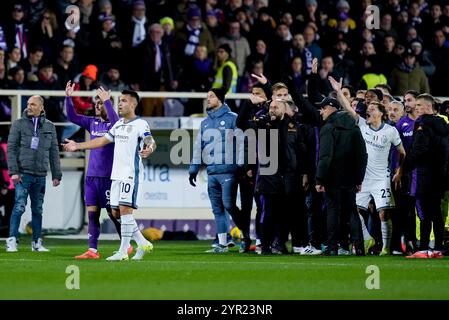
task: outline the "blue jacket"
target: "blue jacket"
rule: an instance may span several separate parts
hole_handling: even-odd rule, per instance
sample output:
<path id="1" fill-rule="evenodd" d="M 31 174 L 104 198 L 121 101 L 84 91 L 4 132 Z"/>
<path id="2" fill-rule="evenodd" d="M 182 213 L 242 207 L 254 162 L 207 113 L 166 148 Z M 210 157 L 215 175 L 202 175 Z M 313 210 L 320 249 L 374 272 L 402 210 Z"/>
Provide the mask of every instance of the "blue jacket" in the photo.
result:
<path id="1" fill-rule="evenodd" d="M 197 174 L 200 169 L 201 165 L 206 165 L 208 175 L 217 174 L 224 174 L 235 173 L 240 165 L 243 165 L 244 151 L 244 143 L 236 143 L 244 136 L 240 129 L 237 129 L 236 123 L 237 115 L 231 111 L 227 104 L 223 104 L 223 106 L 216 111 L 207 111 L 208 117 L 201 122 L 200 131 L 196 139 L 193 151 L 193 156 L 189 170 L 189 174 Z M 232 152 L 226 152 L 232 145 L 226 146 L 226 129 L 233 130 L 239 130 L 234 132 L 240 138 L 233 139 L 232 146 Z M 227 141 L 231 141 L 229 136 Z"/>

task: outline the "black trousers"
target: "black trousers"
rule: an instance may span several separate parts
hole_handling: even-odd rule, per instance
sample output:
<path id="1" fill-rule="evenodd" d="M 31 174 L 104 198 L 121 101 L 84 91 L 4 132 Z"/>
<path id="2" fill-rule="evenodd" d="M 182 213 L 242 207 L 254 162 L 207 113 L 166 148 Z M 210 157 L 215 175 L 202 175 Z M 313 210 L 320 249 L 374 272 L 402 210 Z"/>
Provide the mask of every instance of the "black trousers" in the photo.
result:
<path id="1" fill-rule="evenodd" d="M 326 187 L 327 222 L 327 231 L 328 247 L 332 250 L 337 250 L 339 242 L 343 247 L 347 246 L 348 240 L 348 233 L 350 233 L 351 242 L 361 247 L 363 240 L 361 225 L 357 210 L 355 196 L 356 193 L 355 188 L 334 188 Z"/>
<path id="2" fill-rule="evenodd" d="M 298 193 L 285 196 L 285 203 L 284 207 L 287 215 L 287 219 L 281 222 L 282 226 L 282 230 L 281 237 L 282 243 L 287 242 L 288 238 L 288 234 L 291 233 L 292 243 L 292 247 L 303 247 L 307 246 L 309 242 L 308 237 L 307 210 L 305 202 L 305 194 L 302 192 L 298 192 Z"/>
<path id="3" fill-rule="evenodd" d="M 264 249 L 269 249 L 276 237 L 276 235 L 279 239 L 279 221 L 281 221 L 285 212 L 282 207 L 283 205 L 283 195 L 279 194 L 260 194 L 260 202 L 262 211 L 260 220 L 261 226 L 261 244 Z"/>
<path id="4" fill-rule="evenodd" d="M 444 224 L 441 209 L 441 196 L 439 193 L 435 194 L 430 193 L 428 194 L 416 196 L 416 207 L 418 215 L 420 219 L 420 250 L 428 250 L 429 248 L 430 235 L 433 224 L 433 228 L 435 239 L 435 243 L 434 250 L 443 250 Z"/>
<path id="5" fill-rule="evenodd" d="M 409 195 L 403 193 L 399 193 L 394 194 L 395 197 L 396 207 L 391 216 L 393 226 L 392 243 L 392 249 L 401 251 L 401 237 L 404 236 L 404 243 L 412 242 L 414 246 L 416 242 L 416 225 L 415 202 L 415 198 Z"/>
<path id="6" fill-rule="evenodd" d="M 307 192 L 306 199 L 305 201 L 307 209 L 308 237 L 309 242 L 316 248 L 320 249 L 322 243 L 326 243 L 327 239 L 326 222 L 326 208 L 323 194 L 316 192 L 315 188 L 313 188 Z"/>
<path id="7" fill-rule="evenodd" d="M 251 213 L 253 205 L 254 194 L 255 186 L 254 179 L 247 177 L 243 177 L 245 178 L 240 179 L 239 184 L 241 204 L 239 215 L 239 228 L 242 232 L 244 238 L 249 239 L 250 237 L 250 229 Z"/>

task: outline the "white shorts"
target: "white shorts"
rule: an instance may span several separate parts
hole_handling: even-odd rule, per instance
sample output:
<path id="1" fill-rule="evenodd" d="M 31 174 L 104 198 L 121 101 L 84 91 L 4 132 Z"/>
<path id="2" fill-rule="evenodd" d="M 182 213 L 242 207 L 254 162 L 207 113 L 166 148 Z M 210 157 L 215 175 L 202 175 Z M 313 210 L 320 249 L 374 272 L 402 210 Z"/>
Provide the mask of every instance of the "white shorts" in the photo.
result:
<path id="1" fill-rule="evenodd" d="M 112 180 L 111 186 L 110 197 L 110 206 L 114 209 L 118 209 L 120 205 L 125 206 L 131 207 L 137 210 L 138 182 L 132 181 L 130 180 L 128 181 Z"/>
<path id="2" fill-rule="evenodd" d="M 360 192 L 356 194 L 356 201 L 357 207 L 364 210 L 368 210 L 369 204 L 372 198 L 375 203 L 378 212 L 383 209 L 390 209 L 395 208 L 395 203 L 394 198 L 392 192 L 390 178 L 383 180 L 364 180 L 362 184 L 362 188 Z"/>

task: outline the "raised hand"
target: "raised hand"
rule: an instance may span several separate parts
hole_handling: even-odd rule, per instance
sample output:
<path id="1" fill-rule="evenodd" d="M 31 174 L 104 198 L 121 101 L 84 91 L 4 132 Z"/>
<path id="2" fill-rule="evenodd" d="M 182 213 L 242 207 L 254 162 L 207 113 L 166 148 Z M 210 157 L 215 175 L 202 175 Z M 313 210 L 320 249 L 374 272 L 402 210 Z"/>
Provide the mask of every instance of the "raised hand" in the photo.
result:
<path id="1" fill-rule="evenodd" d="M 69 97 L 73 94 L 75 85 L 75 83 L 72 84 L 70 80 L 69 80 L 66 85 L 66 90 L 65 90 L 67 98 L 68 97 Z"/>
<path id="2" fill-rule="evenodd" d="M 263 74 L 257 75 L 255 74 L 251 74 L 252 77 L 258 80 L 258 82 L 262 84 L 263 85 L 267 83 L 268 81 L 268 80 Z"/>
<path id="3" fill-rule="evenodd" d="M 328 80 L 329 80 L 333 89 L 334 90 L 338 92 L 341 90 L 343 83 L 343 78 L 340 78 L 340 80 L 338 83 L 332 76 L 328 76 Z"/>
<path id="4" fill-rule="evenodd" d="M 102 102 L 104 102 L 110 99 L 111 95 L 111 91 L 110 90 L 106 90 L 101 86 L 97 89 L 96 93 L 99 97 Z"/>
<path id="5" fill-rule="evenodd" d="M 317 74 L 318 72 L 318 60 L 317 58 L 313 58 L 312 62 L 312 66 L 311 73 L 313 74 Z"/>

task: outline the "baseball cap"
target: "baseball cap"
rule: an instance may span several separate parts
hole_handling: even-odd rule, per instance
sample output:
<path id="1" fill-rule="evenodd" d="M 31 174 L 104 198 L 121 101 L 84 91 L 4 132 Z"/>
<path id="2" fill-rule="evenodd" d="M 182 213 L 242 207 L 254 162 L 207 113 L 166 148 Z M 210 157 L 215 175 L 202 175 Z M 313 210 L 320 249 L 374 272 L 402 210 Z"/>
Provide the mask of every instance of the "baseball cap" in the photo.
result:
<path id="1" fill-rule="evenodd" d="M 318 106 L 320 109 L 328 106 L 331 106 L 337 109 L 338 110 L 342 110 L 342 108 L 340 104 L 336 99 L 332 98 L 324 98 L 318 105 Z"/>

